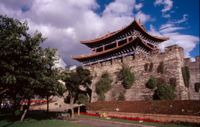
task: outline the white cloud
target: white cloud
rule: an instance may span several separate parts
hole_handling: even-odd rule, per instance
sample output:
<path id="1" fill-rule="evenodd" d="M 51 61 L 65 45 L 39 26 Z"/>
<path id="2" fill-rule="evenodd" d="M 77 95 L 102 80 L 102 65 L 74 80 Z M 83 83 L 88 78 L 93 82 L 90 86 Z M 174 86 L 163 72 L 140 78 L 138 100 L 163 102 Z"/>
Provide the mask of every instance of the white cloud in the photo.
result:
<path id="1" fill-rule="evenodd" d="M 150 20 L 151 18 L 151 16 L 146 14 L 141 11 L 139 11 L 136 15 L 136 19 L 141 21 L 143 24 Z"/>
<path id="2" fill-rule="evenodd" d="M 160 30 L 160 33 L 164 34 L 174 32 L 178 30 L 182 30 L 186 28 L 182 27 L 167 27 L 167 28 Z"/>
<path id="3" fill-rule="evenodd" d="M 163 48 L 164 47 L 171 45 L 176 44 L 184 48 L 185 57 L 191 57 L 189 53 L 192 51 L 197 44 L 198 42 L 199 44 L 199 37 L 198 37 L 191 35 L 177 34 L 177 33 L 173 35 L 172 33 L 169 37 L 171 37 L 169 38 L 171 39 L 161 44 Z"/>
<path id="4" fill-rule="evenodd" d="M 11 0 L 5 2 L 0 0 L 0 14 L 7 15 L 10 17 L 14 17 L 23 21 L 27 21 L 30 28 L 30 34 L 37 30 L 41 32 L 47 39 L 42 45 L 48 47 L 57 48 L 64 60 L 70 64 L 76 62 L 71 59 L 71 55 L 76 55 L 90 52 L 86 46 L 80 44 L 80 40 L 92 39 L 98 36 L 124 27 L 132 21 L 133 21 L 133 11 L 135 4 L 135 0 L 116 0 L 108 4 L 100 17 L 94 10 L 98 8 L 99 6 L 95 0 L 77 0 L 79 1 L 71 0 L 33 0 L 30 2 L 23 0 L 19 0 L 18 2 Z M 23 12 L 22 9 L 25 6 L 29 9 Z"/>
<path id="5" fill-rule="evenodd" d="M 116 1 L 112 2 L 108 5 L 106 7 L 103 13 L 105 15 L 114 15 L 119 16 L 126 15 L 130 16 L 132 15 L 133 7 L 134 9 L 135 0 L 124 0 L 126 1 L 122 0 L 114 0 Z"/>
<path id="6" fill-rule="evenodd" d="M 151 23 L 150 27 L 150 31 L 149 29 L 148 33 L 155 36 L 162 36 L 155 28 Z"/>
<path id="7" fill-rule="evenodd" d="M 98 8 L 99 6 L 95 0 L 31 0 L 30 4 L 27 0 L 19 0 L 16 4 L 16 1 L 10 0 L 5 1 L 0 1 L 0 14 L 7 15 L 11 17 L 14 17 L 23 21 L 27 21 L 30 28 L 30 33 L 32 33 L 36 30 L 40 31 L 44 37 L 48 37 L 46 41 L 42 45 L 46 47 L 58 48 L 60 54 L 64 60 L 68 65 L 76 63 L 71 58 L 72 55 L 77 55 L 87 53 L 91 51 L 85 46 L 80 44 L 80 40 L 92 39 L 100 35 L 120 29 L 126 26 L 133 21 L 134 14 L 132 13 L 136 11 L 135 17 L 143 23 L 150 21 L 152 21 L 152 17 L 148 14 L 145 13 L 140 10 L 144 4 L 138 3 L 134 0 L 117 0 L 113 1 L 107 5 L 103 11 L 102 15 L 97 14 L 94 10 Z M 181 23 L 188 18 L 183 16 L 182 20 L 177 20 L 173 22 L 162 25 L 158 32 L 152 25 L 150 31 L 155 34 L 159 35 L 162 33 L 168 36 L 173 37 L 176 42 L 177 43 L 181 42 L 180 38 L 175 38 L 181 35 L 175 31 L 178 30 L 172 30 L 171 27 L 175 27 L 174 22 Z M 189 42 L 190 41 L 194 44 L 196 44 L 197 39 L 188 36 L 184 36 L 185 41 Z M 165 11 L 168 12 L 172 5 L 165 4 L 164 9 L 166 5 Z M 20 8 L 26 6 L 30 9 L 23 12 Z M 187 53 L 195 46 L 193 45 L 189 48 L 185 47 Z M 167 0 L 157 0 L 158 5 L 162 3 Z M 174 42 L 167 42 L 167 44 L 171 44 L 176 43 Z M 162 32 L 163 30 L 166 32 Z"/>
<path id="8" fill-rule="evenodd" d="M 173 7 L 173 1 L 171 0 L 155 0 L 154 5 L 157 6 L 163 5 L 164 6 L 162 10 L 161 9 L 162 15 L 164 18 L 170 18 L 171 16 L 172 15 L 166 13 L 170 11 L 171 11 Z"/>
<path id="9" fill-rule="evenodd" d="M 151 24 L 149 33 L 156 36 L 159 35 L 166 36 L 164 37 L 169 37 L 169 40 L 166 41 L 160 44 L 159 47 L 162 49 L 160 50 L 164 50 L 165 47 L 176 44 L 177 45 L 178 45 L 184 48 L 184 51 L 185 57 L 191 57 L 190 54 L 190 53 L 195 47 L 199 42 L 200 41 L 199 37 L 193 35 L 181 34 L 178 32 L 177 31 L 182 29 L 186 29 L 183 27 L 177 27 L 175 23 L 174 24 L 170 23 L 168 23 L 161 25 L 162 26 L 158 29 L 160 30 L 156 30 L 154 26 L 152 25 Z"/>
<path id="10" fill-rule="evenodd" d="M 137 3 L 139 4 L 135 4 L 135 8 L 136 10 L 140 10 L 143 6 L 143 4 L 141 3 Z"/>
<path id="11" fill-rule="evenodd" d="M 172 27 L 175 25 L 171 23 L 166 23 L 168 24 L 162 24 L 160 28 L 160 30 L 167 28 Z"/>
<path id="12" fill-rule="evenodd" d="M 186 14 L 184 14 L 181 19 L 173 21 L 170 21 L 170 23 L 179 24 L 186 22 L 188 19 L 188 15 Z"/>
<path id="13" fill-rule="evenodd" d="M 154 4 L 155 6 L 159 5 L 163 5 L 165 7 L 160 11 L 165 12 L 170 11 L 173 7 L 173 1 L 171 0 L 155 0 Z"/>
<path id="14" fill-rule="evenodd" d="M 164 8 L 160 11 L 165 12 L 170 11 L 172 9 L 173 5 L 173 1 L 171 0 L 166 0 L 162 1 L 164 2 Z"/>

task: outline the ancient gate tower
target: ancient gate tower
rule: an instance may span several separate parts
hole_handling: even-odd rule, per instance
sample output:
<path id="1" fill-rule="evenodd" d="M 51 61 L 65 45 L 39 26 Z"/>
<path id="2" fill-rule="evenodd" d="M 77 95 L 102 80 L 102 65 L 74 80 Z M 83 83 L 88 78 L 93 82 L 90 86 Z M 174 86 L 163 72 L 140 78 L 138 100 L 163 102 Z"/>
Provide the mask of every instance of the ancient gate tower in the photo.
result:
<path id="1" fill-rule="evenodd" d="M 176 80 L 177 99 L 188 99 L 188 91 L 184 84 L 181 69 L 184 65 L 183 49 L 175 45 L 167 47 L 164 52 L 161 53 L 157 45 L 169 39 L 165 37 L 159 37 L 153 36 L 147 33 L 144 27 L 138 21 L 133 21 L 131 24 L 124 28 L 95 39 L 86 41 L 80 41 L 91 49 L 92 53 L 87 55 L 83 55 L 72 57 L 76 60 L 82 63 L 86 68 L 90 69 L 94 77 L 92 85 L 92 96 L 91 101 L 97 101 L 98 97 L 95 91 L 95 85 L 101 75 L 106 71 L 111 75 L 113 80 L 112 84 L 112 88 L 106 93 L 106 100 L 116 100 L 120 93 L 123 93 L 125 97 L 125 100 L 147 100 L 152 99 L 153 91 L 145 87 L 147 80 L 152 76 L 164 78 L 168 81 L 172 78 Z M 134 73 L 136 77 L 136 81 L 133 86 L 129 89 L 124 89 L 121 84 L 117 79 L 116 73 L 121 69 L 122 64 L 128 65 Z M 164 66 L 164 73 L 157 73 L 157 67 L 162 63 Z M 152 71 L 147 71 L 144 66 L 148 65 L 153 64 Z"/>

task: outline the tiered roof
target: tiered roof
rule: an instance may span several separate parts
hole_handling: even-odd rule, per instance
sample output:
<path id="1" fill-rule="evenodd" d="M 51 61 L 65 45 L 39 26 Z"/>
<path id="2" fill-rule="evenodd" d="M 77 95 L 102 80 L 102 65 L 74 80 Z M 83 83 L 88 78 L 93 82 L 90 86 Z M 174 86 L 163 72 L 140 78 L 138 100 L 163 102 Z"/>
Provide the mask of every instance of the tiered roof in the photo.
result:
<path id="1" fill-rule="evenodd" d="M 150 39 L 158 42 L 162 42 L 168 40 L 168 38 L 167 37 L 163 37 L 153 36 L 148 33 L 147 32 L 143 26 L 138 22 L 135 19 L 134 21 L 129 24 L 129 25 L 125 27 L 120 30 L 115 31 L 102 36 L 95 39 L 89 40 L 87 40 L 79 41 L 83 44 L 87 45 L 88 47 L 92 47 L 92 45 L 94 45 L 98 43 L 102 43 L 102 42 L 107 40 L 105 39 L 108 39 L 114 36 L 117 36 L 123 33 L 128 29 L 131 29 L 132 28 L 137 30 L 144 34 L 146 37 Z"/>

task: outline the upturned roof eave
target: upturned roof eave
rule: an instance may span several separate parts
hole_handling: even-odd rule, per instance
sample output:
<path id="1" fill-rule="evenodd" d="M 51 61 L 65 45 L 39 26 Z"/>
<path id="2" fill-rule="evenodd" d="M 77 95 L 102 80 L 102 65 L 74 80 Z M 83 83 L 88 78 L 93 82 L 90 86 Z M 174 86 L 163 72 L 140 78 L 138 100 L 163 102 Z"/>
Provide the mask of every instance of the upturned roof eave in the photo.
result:
<path id="1" fill-rule="evenodd" d="M 146 32 L 146 31 L 135 19 L 134 21 L 129 24 L 129 25 L 124 28 L 120 30 L 115 31 L 109 34 L 110 35 L 107 34 L 98 38 L 91 40 L 82 40 L 80 41 L 81 43 L 86 45 L 89 46 L 92 44 L 98 43 L 104 40 L 117 34 L 126 29 L 133 24 L 136 24 L 140 29 L 141 30 L 146 34 L 148 35 L 146 36 L 149 36 L 159 41 L 160 42 L 161 42 L 165 41 L 169 39 L 168 37 L 163 37 L 153 36 Z"/>

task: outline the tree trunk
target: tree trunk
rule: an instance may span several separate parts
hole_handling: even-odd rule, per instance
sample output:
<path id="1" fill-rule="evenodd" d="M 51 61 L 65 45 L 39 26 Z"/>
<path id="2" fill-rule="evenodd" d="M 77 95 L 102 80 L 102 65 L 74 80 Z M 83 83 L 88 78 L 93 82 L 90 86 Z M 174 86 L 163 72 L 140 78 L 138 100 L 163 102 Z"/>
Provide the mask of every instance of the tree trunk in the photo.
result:
<path id="1" fill-rule="evenodd" d="M 74 97 L 70 97 L 70 101 L 71 113 L 71 119 L 74 119 L 74 106 L 73 108 L 74 104 Z"/>
<path id="2" fill-rule="evenodd" d="M 24 119 L 28 109 L 25 109 L 21 117 L 20 121 L 23 122 Z"/>
<path id="3" fill-rule="evenodd" d="M 22 110 L 24 110 L 20 120 L 21 122 L 24 121 L 25 116 L 29 110 L 30 106 L 31 99 L 28 99 L 28 102 L 26 107 L 24 107 L 24 109 Z"/>
<path id="4" fill-rule="evenodd" d="M 80 116 L 80 106 L 78 106 L 78 116 Z"/>
<path id="5" fill-rule="evenodd" d="M 47 101 L 47 108 L 46 112 L 49 113 L 49 97 L 48 95 L 46 99 Z"/>
<path id="6" fill-rule="evenodd" d="M 13 97 L 13 101 L 12 110 L 12 115 L 15 116 L 15 112 L 17 108 L 17 98 L 15 97 Z"/>

